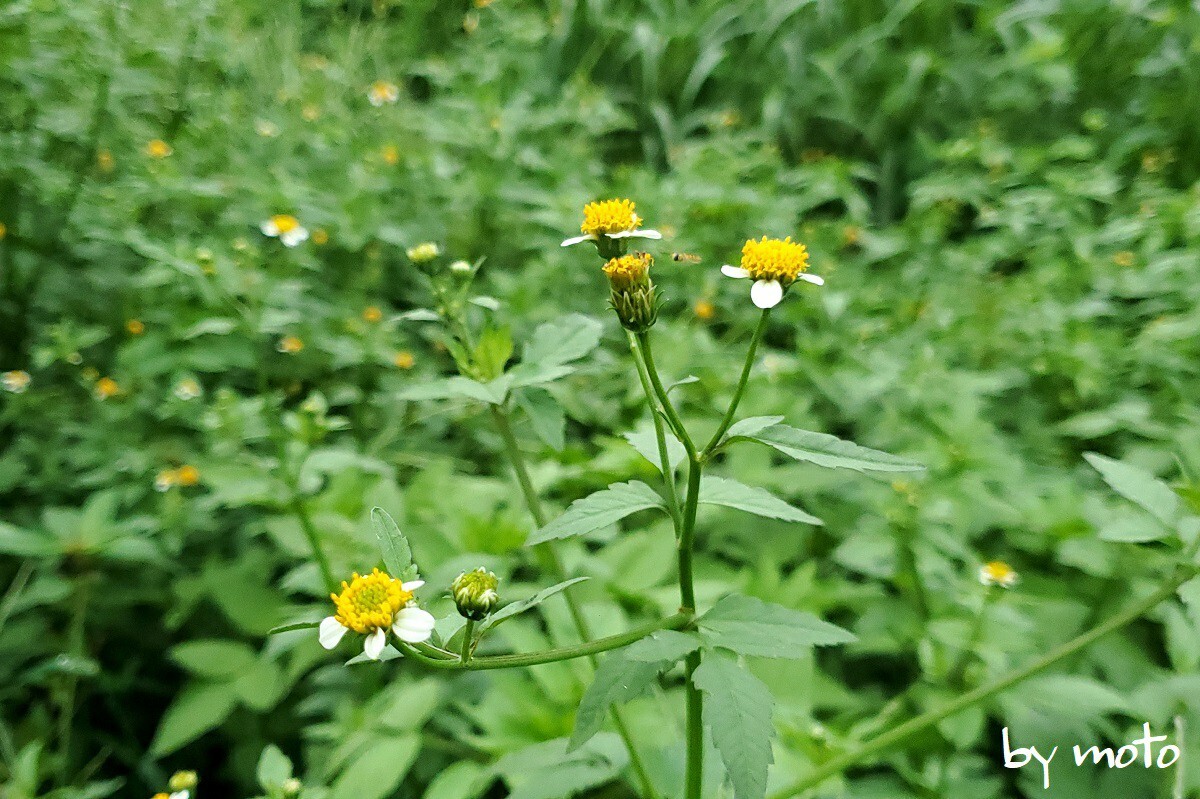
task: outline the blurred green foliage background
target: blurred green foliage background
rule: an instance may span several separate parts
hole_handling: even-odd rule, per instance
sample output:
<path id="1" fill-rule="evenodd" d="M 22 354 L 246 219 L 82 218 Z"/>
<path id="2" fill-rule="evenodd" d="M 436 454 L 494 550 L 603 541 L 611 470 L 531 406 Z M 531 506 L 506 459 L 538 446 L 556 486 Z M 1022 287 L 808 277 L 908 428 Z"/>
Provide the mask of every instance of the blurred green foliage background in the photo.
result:
<path id="1" fill-rule="evenodd" d="M 815 529 L 709 509 L 701 514 L 700 604 L 732 589 L 830 617 L 860 640 L 795 664 L 755 664 L 776 697 L 775 787 L 885 724 L 928 708 L 1085 628 L 1153 585 L 1170 558 L 1155 520 L 1111 494 L 1080 457 L 1092 449 L 1164 475 L 1195 508 L 1200 470 L 1200 9 L 1184 0 L 625 1 L 7 0 L 0 7 L 0 365 L 0 698 L 0 791 L 5 797 L 151 795 L 176 767 L 199 771 L 202 796 L 277 796 L 292 769 L 310 798 L 631 796 L 612 734 L 570 757 L 561 746 L 590 673 L 585 662 L 441 679 L 403 662 L 346 668 L 310 635 L 264 636 L 271 627 L 320 605 L 322 591 L 300 517 L 313 519 L 340 575 L 375 564 L 368 509 L 385 506 L 405 528 L 432 588 L 481 563 L 501 573 L 506 599 L 545 585 L 520 546 L 531 528 L 482 407 L 468 402 L 402 402 L 400 391 L 454 370 L 436 329 L 403 314 L 428 304 L 427 288 L 404 252 L 421 241 L 438 241 L 448 258 L 485 259 L 478 281 L 499 310 L 479 309 L 523 342 L 536 324 L 576 311 L 605 320 L 605 342 L 578 373 L 550 388 L 551 425 L 517 429 L 544 493 L 556 508 L 610 482 L 654 471 L 620 435 L 649 421 L 595 260 L 560 246 L 590 199 L 626 195 L 667 238 L 654 275 L 667 300 L 654 335 L 663 372 L 700 379 L 677 390 L 687 418 L 702 428 L 723 409 L 756 314 L 742 285 L 719 277 L 747 237 L 792 235 L 807 243 L 824 289 L 794 293 L 774 314 L 742 413 L 770 415 L 924 461 L 927 475 L 901 480 L 836 476 L 756 450 L 732 451 L 720 469 L 799 503 L 826 522 Z M 968 711 L 825 792 L 848 797 L 1167 796 L 1174 772 L 1074 768 L 1058 758 L 1049 792 L 1036 771 L 1000 768 L 999 727 L 1025 746 L 1128 741 L 1146 720 L 1161 734 L 1179 717 L 1200 736 L 1200 590 L 1188 590 L 1145 620 L 987 706 Z M 597 535 L 567 551 L 570 570 L 594 578 L 577 590 L 602 633 L 675 608 L 671 531 L 665 522 Z M 635 734 L 668 796 L 681 780 L 677 674 L 629 706 Z M 564 609 L 549 604 L 547 617 L 508 624 L 501 639 L 526 650 L 571 637 Z M 1004 559 L 1022 575 L 1017 588 L 984 607 L 978 565 Z M 311 237 L 290 249 L 258 229 L 273 214 L 293 214 Z M 963 674 L 952 673 L 981 611 L 984 622 Z M 396 102 L 369 102 L 377 81 L 396 84 Z M 1185 790 L 1200 789 L 1200 761 L 1185 758 Z M 670 249 L 701 255 L 702 264 L 670 261 Z M 444 615 L 453 607 L 434 591 L 426 603 Z"/>

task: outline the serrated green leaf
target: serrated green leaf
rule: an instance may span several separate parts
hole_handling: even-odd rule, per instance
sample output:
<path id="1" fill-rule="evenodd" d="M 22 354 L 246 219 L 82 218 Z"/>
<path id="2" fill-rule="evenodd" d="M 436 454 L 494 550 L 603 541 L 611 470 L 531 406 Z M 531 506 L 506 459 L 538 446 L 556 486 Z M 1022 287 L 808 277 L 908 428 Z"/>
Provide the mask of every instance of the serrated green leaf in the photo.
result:
<path id="1" fill-rule="evenodd" d="M 762 799 L 766 791 L 768 767 L 773 761 L 770 739 L 773 733 L 772 715 L 773 699 L 766 686 L 726 653 L 706 651 L 700 665 L 693 674 L 693 683 L 705 695 L 704 716 L 715 746 L 720 755 L 733 786 L 736 799 Z"/>
<path id="2" fill-rule="evenodd" d="M 555 451 L 562 451 L 565 445 L 565 430 L 566 418 L 560 403 L 545 389 L 528 388 L 515 393 L 516 402 L 528 416 L 535 434 Z"/>
<path id="3" fill-rule="evenodd" d="M 541 529 L 534 531 L 526 542 L 527 547 L 553 540 L 586 534 L 614 523 L 638 511 L 656 508 L 665 512 L 667 508 L 662 498 L 647 485 L 638 480 L 624 483 L 615 483 L 604 489 L 572 503 L 562 515 Z"/>
<path id="4" fill-rule="evenodd" d="M 384 562 L 389 574 L 401 580 L 413 562 L 411 547 L 393 519 L 386 511 L 379 507 L 372 507 L 371 518 Z"/>
<path id="5" fill-rule="evenodd" d="M 221 724 L 233 710 L 236 704 L 236 693 L 229 683 L 191 685 L 179 694 L 163 716 L 150 748 L 150 753 L 157 758 L 173 752 Z"/>
<path id="6" fill-rule="evenodd" d="M 1172 527 L 1178 522 L 1181 511 L 1179 496 L 1164 482 L 1143 469 L 1090 451 L 1083 456 L 1110 487 L 1126 499 L 1136 504 L 1167 526 Z"/>
<path id="7" fill-rule="evenodd" d="M 697 649 L 705 642 L 696 634 L 667 630 L 660 630 L 626 647 L 622 651 L 626 658 L 634 661 L 664 664 L 676 662 Z"/>
<path id="8" fill-rule="evenodd" d="M 659 672 L 666 664 L 659 662 L 647 662 L 628 659 L 621 650 L 609 654 L 601 661 L 592 683 L 585 692 L 576 713 L 575 725 L 570 740 L 567 751 L 575 750 L 592 738 L 601 728 L 609 708 L 615 704 L 623 704 L 645 692 L 655 681 Z"/>
<path id="9" fill-rule="evenodd" d="M 652 426 L 642 428 L 633 432 L 628 432 L 622 435 L 634 449 L 662 473 L 656 433 Z M 686 458 L 686 450 L 684 446 L 671 432 L 669 428 L 665 428 L 664 433 L 669 462 L 672 470 L 676 469 Z"/>
<path id="10" fill-rule="evenodd" d="M 708 646 L 726 648 L 741 654 L 773 658 L 795 658 L 807 656 L 810 647 L 852 642 L 856 638 L 848 631 L 823 621 L 814 615 L 742 595 L 732 594 L 721 599 L 706 613 L 697 620 L 700 633 Z"/>
<path id="11" fill-rule="evenodd" d="M 774 496 L 764 489 L 747 486 L 734 480 L 711 476 L 703 476 L 701 483 L 699 498 L 699 503 L 728 507 L 748 512 L 760 516 L 815 525 L 823 525 L 821 520 Z"/>
<path id="12" fill-rule="evenodd" d="M 396 393 L 397 400 L 417 401 L 441 399 L 469 399 L 492 404 L 503 404 L 511 382 L 507 376 L 503 375 L 485 384 L 465 377 L 458 376 L 411 385 Z"/>
<path id="13" fill-rule="evenodd" d="M 491 614 L 476 627 L 478 635 L 507 619 L 536 607 L 551 597 L 578 583 L 586 581 L 589 577 L 577 577 L 559 583 L 544 589 L 531 597 L 510 603 Z"/>
<path id="14" fill-rule="evenodd" d="M 909 459 L 861 446 L 828 434 L 802 430 L 782 424 L 778 424 L 751 432 L 762 420 L 756 418 L 742 421 L 731 427 L 726 437 L 726 441 L 749 440 L 764 444 L 795 459 L 830 468 L 844 468 L 858 471 L 905 472 L 921 471 L 925 469 L 923 465 Z M 748 421 L 755 424 L 739 428 Z"/>
<path id="15" fill-rule="evenodd" d="M 583 358 L 598 346 L 604 326 L 597 320 L 578 314 L 571 315 L 539 325 L 534 331 L 524 351 L 522 362 L 530 365 L 547 366 L 563 364 Z"/>

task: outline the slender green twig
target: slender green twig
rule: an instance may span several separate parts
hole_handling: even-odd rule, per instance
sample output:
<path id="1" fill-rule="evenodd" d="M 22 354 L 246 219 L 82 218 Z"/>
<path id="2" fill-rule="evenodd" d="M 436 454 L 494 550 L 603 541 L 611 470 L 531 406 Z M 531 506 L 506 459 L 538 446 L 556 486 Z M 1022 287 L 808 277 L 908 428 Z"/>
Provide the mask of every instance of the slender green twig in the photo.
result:
<path id="1" fill-rule="evenodd" d="M 698 460 L 697 450 L 678 413 L 671 402 L 667 391 L 663 385 L 657 371 L 649 338 L 647 332 L 637 334 L 637 340 L 640 345 L 645 364 L 653 388 L 672 428 L 676 435 L 683 444 L 690 460 Z"/>
<path id="2" fill-rule="evenodd" d="M 463 634 L 460 658 L 461 663 L 465 665 L 470 664 L 472 653 L 472 643 L 475 623 L 473 619 L 467 619 L 463 630 Z"/>
<path id="3" fill-rule="evenodd" d="M 758 323 L 753 334 L 734 395 L 718 428 L 704 449 L 702 457 L 707 457 L 716 447 L 720 442 L 722 437 L 732 424 L 735 413 L 745 391 L 757 349 L 765 332 L 771 311 L 770 307 L 762 310 Z"/>
<path id="4" fill-rule="evenodd" d="M 677 535 L 681 532 L 682 521 L 675 481 L 674 466 L 670 463 L 664 427 L 654 396 L 653 390 L 637 336 L 630 331 L 626 331 L 630 348 L 644 393 L 649 404 L 657 443 L 661 471 L 668 497 L 668 503 Z"/>
<path id="5" fill-rule="evenodd" d="M 640 625 L 625 632 L 572 646 L 531 653 L 475 657 L 467 661 L 459 658 L 447 660 L 432 656 L 411 645 L 401 644 L 404 654 L 435 669 L 459 671 L 491 670 L 532 666 L 592 656 L 607 651 L 627 646 L 659 630 L 677 630 L 685 628 L 693 622 L 693 614 L 682 612 L 669 617 Z"/>
<path id="6" fill-rule="evenodd" d="M 1189 563 L 1178 568 L 1172 577 L 1150 595 L 1100 624 L 1027 664 L 991 682 L 966 693 L 940 707 L 926 712 L 828 761 L 798 781 L 772 794 L 768 799 L 788 799 L 818 786 L 827 779 L 874 755 L 891 748 L 912 736 L 932 727 L 944 719 L 997 695 L 1091 645 L 1104 636 L 1131 623 L 1174 594 L 1181 584 L 1194 577 L 1198 569 Z"/>
<path id="7" fill-rule="evenodd" d="M 506 454 L 515 474 L 527 507 L 536 524 L 543 528 L 549 521 L 529 474 L 517 440 L 513 431 L 506 407 L 491 405 L 494 422 L 504 442 Z M 619 709 L 614 706 L 611 711 L 615 727 L 630 755 L 630 763 L 647 799 L 656 799 L 657 793 L 645 765 L 634 744 L 632 734 Z M 534 548 L 543 567 L 559 580 L 566 579 L 566 570 L 552 545 L 547 543 Z M 590 628 L 577 602 L 569 594 L 563 593 L 574 625 L 581 639 L 586 643 L 591 637 Z"/>

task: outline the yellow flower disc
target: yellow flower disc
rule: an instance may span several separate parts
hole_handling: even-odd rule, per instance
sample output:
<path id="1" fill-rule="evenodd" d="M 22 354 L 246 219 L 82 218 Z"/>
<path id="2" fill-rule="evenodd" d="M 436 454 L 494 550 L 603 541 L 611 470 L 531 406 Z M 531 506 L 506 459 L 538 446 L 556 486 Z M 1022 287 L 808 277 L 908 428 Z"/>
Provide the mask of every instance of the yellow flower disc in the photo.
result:
<path id="1" fill-rule="evenodd" d="M 747 271 L 752 280 L 776 280 L 788 285 L 795 281 L 800 274 L 808 270 L 808 252 L 803 244 L 792 242 L 790 237 L 781 240 L 764 237 L 760 241 L 748 240 L 742 250 L 741 267 Z"/>
<path id="2" fill-rule="evenodd" d="M 635 212 L 635 203 L 627 198 L 617 200 L 607 200 L 589 203 L 584 208 L 584 219 L 580 230 L 586 235 L 596 235 L 632 231 L 639 227 L 642 220 Z"/>
<path id="3" fill-rule="evenodd" d="M 350 583 L 343 581 L 341 594 L 330 594 L 336 606 L 335 619 L 347 628 L 363 634 L 390 627 L 397 612 L 413 599 L 413 594 L 403 589 L 401 581 L 377 569 L 365 576 L 354 573 Z"/>

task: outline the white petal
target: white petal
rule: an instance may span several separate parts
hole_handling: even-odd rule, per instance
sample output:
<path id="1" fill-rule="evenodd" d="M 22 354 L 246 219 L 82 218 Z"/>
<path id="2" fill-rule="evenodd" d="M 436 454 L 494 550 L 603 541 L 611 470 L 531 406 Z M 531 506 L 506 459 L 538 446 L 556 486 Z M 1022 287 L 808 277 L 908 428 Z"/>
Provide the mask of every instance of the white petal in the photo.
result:
<path id="1" fill-rule="evenodd" d="M 407 592 L 411 592 L 421 587 L 426 583 L 422 580 L 413 580 L 415 581 L 402 582 L 401 589 Z"/>
<path id="2" fill-rule="evenodd" d="M 637 237 L 657 240 L 662 238 L 662 234 L 656 230 L 650 229 L 637 229 L 639 230 L 624 231 L 605 235 L 612 239 L 619 239 L 631 237 Z"/>
<path id="3" fill-rule="evenodd" d="M 308 239 L 309 235 L 308 231 L 302 227 L 297 227 L 281 235 L 280 240 L 285 246 L 294 247 Z"/>
<path id="4" fill-rule="evenodd" d="M 783 294 L 782 285 L 777 281 L 773 280 L 769 281 L 759 280 L 754 283 L 751 290 L 751 297 L 754 305 L 761 309 L 773 308 L 781 301 Z"/>
<path id="5" fill-rule="evenodd" d="M 327 649 L 334 649 L 348 630 L 335 617 L 331 616 L 323 619 L 319 627 L 319 640 L 322 646 Z"/>
<path id="6" fill-rule="evenodd" d="M 565 247 L 574 245 L 586 241 L 593 241 L 597 238 L 595 234 L 587 234 L 565 239 L 560 246 Z"/>
<path id="7" fill-rule="evenodd" d="M 386 632 L 382 629 L 378 629 L 366 637 L 364 644 L 364 652 L 369 659 L 373 660 L 378 660 L 384 650 L 386 643 Z"/>
<path id="8" fill-rule="evenodd" d="M 187 790 L 181 790 L 170 794 L 168 799 L 189 799 L 191 793 Z"/>
<path id="9" fill-rule="evenodd" d="M 400 640 L 412 643 L 419 643 L 429 639 L 436 622 L 433 616 L 422 609 L 414 607 L 409 607 L 400 610 L 397 614 L 392 628 L 393 632 Z"/>
<path id="10" fill-rule="evenodd" d="M 265 235 L 274 237 L 279 235 L 279 230 L 276 224 L 273 221 L 269 220 L 261 223 L 260 228 Z"/>
<path id="11" fill-rule="evenodd" d="M 749 272 L 746 270 L 740 267 L 729 265 L 722 265 L 721 271 L 725 276 L 737 279 L 743 279 L 749 277 Z"/>
<path id="12" fill-rule="evenodd" d="M 824 285 L 824 279 L 818 276 L 806 273 L 802 273 L 798 275 L 797 279 L 805 281 L 818 286 Z"/>

